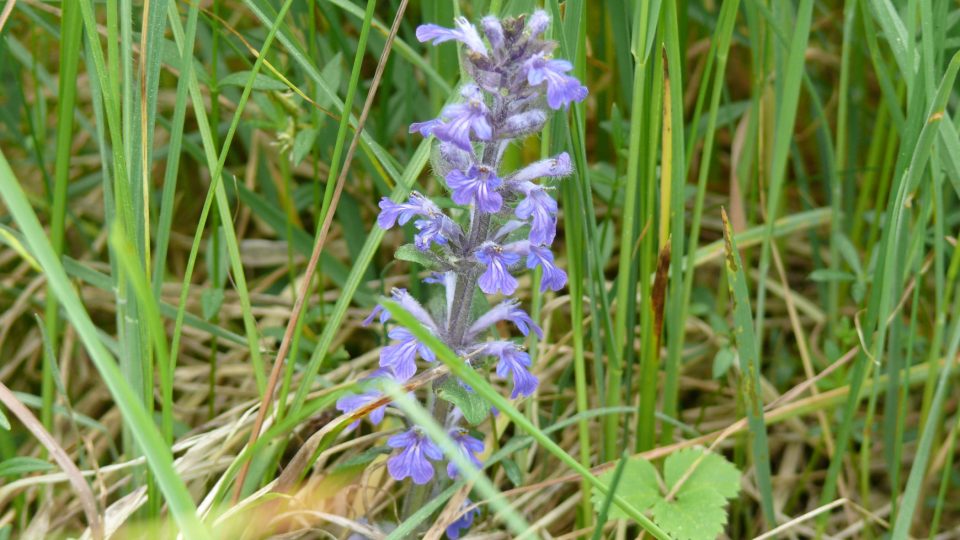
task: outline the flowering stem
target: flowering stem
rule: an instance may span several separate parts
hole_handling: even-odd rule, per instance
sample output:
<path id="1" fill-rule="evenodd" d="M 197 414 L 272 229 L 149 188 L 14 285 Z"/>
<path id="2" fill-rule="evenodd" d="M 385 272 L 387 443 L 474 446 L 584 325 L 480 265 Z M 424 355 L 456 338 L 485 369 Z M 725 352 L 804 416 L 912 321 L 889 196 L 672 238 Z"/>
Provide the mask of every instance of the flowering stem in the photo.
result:
<path id="1" fill-rule="evenodd" d="M 463 339 L 472 306 L 473 293 L 476 288 L 479 275 L 475 270 L 465 271 L 457 274 L 452 311 L 448 320 L 447 335 L 451 346 L 456 348 L 462 344 Z M 482 212 L 474 205 L 471 209 L 470 229 L 466 235 L 467 244 L 464 248 L 464 253 L 471 253 L 488 238 L 491 223 L 490 214 Z M 498 142 L 485 145 L 481 161 L 482 165 L 489 167 L 496 172 L 499 168 L 499 158 L 503 142 Z"/>

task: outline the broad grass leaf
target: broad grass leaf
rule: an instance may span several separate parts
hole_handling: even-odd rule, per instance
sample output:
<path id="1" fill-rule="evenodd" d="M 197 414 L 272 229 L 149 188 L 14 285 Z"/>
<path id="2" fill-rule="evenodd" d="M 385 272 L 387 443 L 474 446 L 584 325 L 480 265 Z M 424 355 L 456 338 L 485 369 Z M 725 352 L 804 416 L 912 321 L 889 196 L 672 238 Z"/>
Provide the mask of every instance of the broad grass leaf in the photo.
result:
<path id="1" fill-rule="evenodd" d="M 265 74 L 257 73 L 252 86 L 253 90 L 276 91 L 284 91 L 288 89 L 286 84 Z M 248 82 L 250 75 L 250 71 L 242 71 L 232 73 L 219 80 L 219 86 L 235 86 L 243 88 Z"/>
<path id="2" fill-rule="evenodd" d="M 44 460 L 32 457 L 18 456 L 0 462 L 0 477 L 4 477 L 48 471 L 54 469 L 54 465 Z"/>

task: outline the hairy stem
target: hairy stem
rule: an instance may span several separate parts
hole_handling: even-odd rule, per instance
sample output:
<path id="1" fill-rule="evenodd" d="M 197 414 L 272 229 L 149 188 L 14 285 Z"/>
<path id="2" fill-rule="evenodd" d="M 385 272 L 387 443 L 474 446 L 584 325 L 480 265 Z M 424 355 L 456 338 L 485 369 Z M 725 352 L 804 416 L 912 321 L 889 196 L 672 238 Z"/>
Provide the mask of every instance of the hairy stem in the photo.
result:
<path id="1" fill-rule="evenodd" d="M 469 320 L 474 293 L 480 273 L 475 270 L 471 269 L 458 273 L 456 281 L 452 311 L 448 319 L 446 334 L 450 341 L 449 345 L 456 349 L 464 346 L 463 339 Z M 490 215 L 479 211 L 476 206 L 471 206 L 471 213 L 470 228 L 465 236 L 467 240 L 463 251 L 465 255 L 469 255 L 488 238 L 491 221 Z M 502 141 L 485 145 L 480 164 L 498 172 L 500 152 Z"/>

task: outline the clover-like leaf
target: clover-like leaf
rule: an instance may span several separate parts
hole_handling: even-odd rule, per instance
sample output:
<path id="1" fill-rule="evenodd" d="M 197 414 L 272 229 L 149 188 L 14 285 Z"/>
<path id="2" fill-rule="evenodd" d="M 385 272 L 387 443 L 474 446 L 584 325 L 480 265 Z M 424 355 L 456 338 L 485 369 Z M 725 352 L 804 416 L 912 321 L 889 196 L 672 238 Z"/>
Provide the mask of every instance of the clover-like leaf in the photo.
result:
<path id="1" fill-rule="evenodd" d="M 634 507 L 641 511 L 646 510 L 662 498 L 660 491 L 657 471 L 649 461 L 638 457 L 630 457 L 624 467 L 616 487 L 616 494 L 621 496 Z M 610 519 L 627 518 L 627 514 L 615 504 L 609 507 L 608 515 Z M 597 477 L 608 489 L 612 483 L 615 472 L 612 468 Z M 593 490 L 593 501 L 598 513 L 602 506 L 606 496 L 598 490 Z"/>

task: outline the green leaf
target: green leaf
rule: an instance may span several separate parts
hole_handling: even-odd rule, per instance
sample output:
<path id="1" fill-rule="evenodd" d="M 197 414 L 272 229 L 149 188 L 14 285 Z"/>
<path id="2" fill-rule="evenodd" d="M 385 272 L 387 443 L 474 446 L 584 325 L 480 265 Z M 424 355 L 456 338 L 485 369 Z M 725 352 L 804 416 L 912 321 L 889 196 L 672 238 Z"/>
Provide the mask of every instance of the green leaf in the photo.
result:
<path id="1" fill-rule="evenodd" d="M 624 466 L 616 492 L 637 509 L 643 511 L 658 502 L 664 500 L 659 488 L 658 472 L 650 462 L 640 457 L 630 457 Z M 610 506 L 607 516 L 611 519 L 629 518 L 624 511 L 616 506 Z M 615 470 L 611 469 L 598 476 L 598 480 L 608 487 L 612 484 Z M 605 495 L 597 490 L 592 491 L 594 505 L 598 512 L 603 504 Z"/>
<path id="2" fill-rule="evenodd" d="M 813 271 L 810 275 L 810 280 L 817 282 L 844 281 L 856 281 L 856 276 L 846 271 L 834 270 L 824 268 Z"/>
<path id="3" fill-rule="evenodd" d="M 317 135 L 317 130 L 312 128 L 306 128 L 297 132 L 294 141 L 292 150 L 290 156 L 290 161 L 292 166 L 298 166 L 313 146 Z"/>
<path id="4" fill-rule="evenodd" d="M 857 280 L 851 288 L 851 295 L 855 302 L 859 304 L 863 301 L 866 291 L 866 283 L 861 280 Z"/>
<path id="5" fill-rule="evenodd" d="M 54 469 L 54 465 L 44 460 L 32 457 L 17 456 L 6 460 L 0 463 L 0 477 L 6 477 L 32 473 L 37 472 L 42 472 Z"/>
<path id="6" fill-rule="evenodd" d="M 477 393 L 468 391 L 455 377 L 448 377 L 441 385 L 437 396 L 457 406 L 462 412 L 466 420 L 472 425 L 478 425 L 486 419 L 490 411 L 491 406 L 489 402 Z"/>
<path id="7" fill-rule="evenodd" d="M 283 91 L 288 89 L 287 85 L 267 75 L 258 73 L 255 78 L 252 87 L 255 90 L 278 91 Z M 228 75 L 219 80 L 219 86 L 230 86 L 245 87 L 250 77 L 250 71 L 240 71 Z"/>
<path id="8" fill-rule="evenodd" d="M 339 91 L 342 77 L 343 53 L 338 51 L 320 72 L 320 78 L 325 81 L 328 87 L 335 92 Z M 326 94 L 321 94 L 317 99 L 318 106 L 328 108 L 335 105 L 330 96 Z"/>
<path id="9" fill-rule="evenodd" d="M 11 431 L 11 425 L 9 421 L 5 415 L 2 408 L 0 408 L 0 429 L 7 431 Z"/>
<path id="10" fill-rule="evenodd" d="M 657 471 L 649 461 L 639 457 L 630 457 L 624 466 L 616 492 L 637 509 L 642 511 L 651 510 L 654 522 L 673 538 L 679 540 L 711 540 L 721 534 L 727 521 L 726 504 L 728 499 L 736 497 L 740 488 L 740 471 L 721 455 L 710 453 L 702 449 L 686 449 L 670 455 L 664 463 L 664 486 L 669 492 L 681 479 L 685 479 L 669 502 L 662 490 Z M 611 486 L 616 471 L 611 468 L 597 478 L 607 486 Z M 595 507 L 599 513 L 604 501 L 604 495 L 595 490 L 592 499 Z M 611 507 L 608 514 L 611 519 L 628 518 L 626 514 L 618 507 Z M 696 463 L 692 473 L 686 475 Z"/>
<path id="11" fill-rule="evenodd" d="M 404 244 L 397 249 L 395 253 L 395 258 L 398 259 L 419 264 L 427 268 L 434 268 L 438 266 L 439 260 L 431 251 L 423 251 L 417 248 L 412 244 Z"/>
<path id="12" fill-rule="evenodd" d="M 204 289 L 201 294 L 201 306 L 203 318 L 208 321 L 212 319 L 219 311 L 224 299 L 224 291 L 221 289 Z"/>
<path id="13" fill-rule="evenodd" d="M 345 460 L 334 468 L 333 472 L 336 472 L 347 469 L 355 468 L 359 466 L 364 466 L 374 461 L 377 457 L 391 453 L 392 449 L 382 446 L 377 446 L 366 450 Z"/>
<path id="14" fill-rule="evenodd" d="M 515 461 L 506 457 L 500 462 L 506 475 L 513 485 L 518 487 L 523 485 L 522 473 L 519 467 Z"/>
<path id="15" fill-rule="evenodd" d="M 671 501 L 661 499 L 653 505 L 652 513 L 654 521 L 676 540 L 715 540 L 722 532 L 727 520 L 726 512 L 724 508 L 726 501 L 722 495 L 714 490 L 706 487 L 702 487 L 694 490 L 684 491 Z"/>
<path id="16" fill-rule="evenodd" d="M 701 449 L 689 448 L 670 455 L 664 463 L 664 477 L 666 483 L 671 489 L 687 472 L 696 462 L 696 467 L 680 488 L 678 494 L 690 492 L 705 488 L 712 489 L 728 500 L 736 497 L 740 488 L 740 473 L 736 467 L 719 454 L 709 453 Z"/>
<path id="17" fill-rule="evenodd" d="M 861 275 L 863 271 L 859 255 L 856 248 L 846 235 L 838 233 L 837 238 L 838 247 L 841 255 L 850 267 L 857 275 Z"/>
<path id="18" fill-rule="evenodd" d="M 735 355 L 731 349 L 727 347 L 725 347 L 718 350 L 713 360 L 713 367 L 712 372 L 713 378 L 718 379 L 726 374 L 735 359 Z"/>

